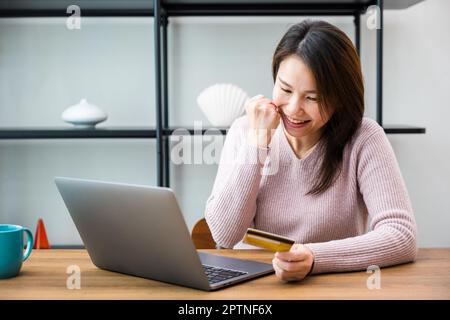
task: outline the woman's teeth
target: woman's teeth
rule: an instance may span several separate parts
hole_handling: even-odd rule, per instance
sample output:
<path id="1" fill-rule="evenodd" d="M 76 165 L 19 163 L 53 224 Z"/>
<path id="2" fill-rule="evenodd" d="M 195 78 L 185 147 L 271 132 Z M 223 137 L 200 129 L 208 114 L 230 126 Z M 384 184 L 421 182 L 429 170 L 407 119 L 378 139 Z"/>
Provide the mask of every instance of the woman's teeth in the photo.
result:
<path id="1" fill-rule="evenodd" d="M 293 123 L 296 124 L 300 124 L 310 121 L 308 120 L 298 120 L 291 118 L 287 116 L 288 120 Z"/>

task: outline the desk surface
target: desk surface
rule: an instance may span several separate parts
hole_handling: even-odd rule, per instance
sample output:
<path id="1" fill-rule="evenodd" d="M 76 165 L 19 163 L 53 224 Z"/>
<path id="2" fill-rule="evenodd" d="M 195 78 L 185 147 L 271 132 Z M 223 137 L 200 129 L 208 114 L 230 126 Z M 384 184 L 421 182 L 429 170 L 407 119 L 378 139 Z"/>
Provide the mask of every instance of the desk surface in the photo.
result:
<path id="1" fill-rule="evenodd" d="M 450 299 L 450 249 L 420 249 L 417 262 L 408 264 L 381 269 L 381 289 L 369 290 L 366 283 L 371 274 L 364 272 L 316 275 L 308 277 L 303 282 L 288 284 L 281 282 L 273 274 L 214 292 L 207 292 L 102 270 L 94 266 L 85 250 L 34 250 L 29 259 L 24 264 L 18 277 L 0 280 L 0 299 L 234 299 L 404 299 Z M 274 254 L 261 250 L 201 250 L 207 252 L 245 259 L 252 259 L 270 263 Z M 71 265 L 78 265 L 81 270 L 81 289 L 68 290 L 66 286 L 67 276 L 67 267 Z"/>

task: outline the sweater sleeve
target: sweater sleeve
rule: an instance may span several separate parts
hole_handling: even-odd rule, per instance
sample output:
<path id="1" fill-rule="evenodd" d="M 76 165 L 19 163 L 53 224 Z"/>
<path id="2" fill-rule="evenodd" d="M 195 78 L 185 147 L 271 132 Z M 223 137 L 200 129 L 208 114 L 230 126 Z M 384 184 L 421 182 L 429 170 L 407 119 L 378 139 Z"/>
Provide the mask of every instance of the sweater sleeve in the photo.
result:
<path id="1" fill-rule="evenodd" d="M 394 152 L 382 128 L 366 139 L 359 149 L 357 169 L 357 176 L 359 188 L 368 211 L 369 219 L 369 231 L 364 235 L 326 242 L 305 244 L 313 253 L 315 257 L 314 267 L 311 273 L 315 274 L 319 273 L 364 270 L 373 265 L 384 267 L 414 261 L 417 253 L 416 234 L 416 225 L 409 198 Z"/>
<path id="2" fill-rule="evenodd" d="M 217 244 L 222 247 L 230 248 L 240 241 L 244 235 L 246 230 L 251 224 L 254 218 L 256 211 L 256 201 L 265 160 L 267 156 L 267 150 L 256 147 L 248 144 L 246 138 L 248 130 L 246 127 L 247 118 L 244 116 L 234 121 L 229 130 L 222 150 L 218 170 L 211 194 L 207 200 L 205 211 L 205 217 L 211 231 L 213 238 Z"/>

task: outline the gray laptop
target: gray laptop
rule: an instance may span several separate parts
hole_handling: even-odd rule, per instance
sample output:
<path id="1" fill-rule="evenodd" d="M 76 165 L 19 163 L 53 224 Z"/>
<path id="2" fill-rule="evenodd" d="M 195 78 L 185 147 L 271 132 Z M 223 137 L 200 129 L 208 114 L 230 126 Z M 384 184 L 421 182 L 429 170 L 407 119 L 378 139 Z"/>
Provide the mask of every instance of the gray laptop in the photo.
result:
<path id="1" fill-rule="evenodd" d="M 105 182 L 70 178 L 56 177 L 55 182 L 93 263 L 99 268 L 131 275 L 204 290 L 214 290 L 273 272 L 272 264 L 232 258 L 197 252 L 195 248 L 173 191 L 167 188 Z"/>

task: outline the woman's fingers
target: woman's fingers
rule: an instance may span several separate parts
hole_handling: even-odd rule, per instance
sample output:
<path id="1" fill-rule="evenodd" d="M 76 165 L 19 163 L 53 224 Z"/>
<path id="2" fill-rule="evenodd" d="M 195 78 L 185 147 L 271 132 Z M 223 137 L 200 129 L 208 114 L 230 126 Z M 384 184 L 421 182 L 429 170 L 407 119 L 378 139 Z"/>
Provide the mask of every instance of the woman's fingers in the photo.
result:
<path id="1" fill-rule="evenodd" d="M 256 95 L 254 97 L 250 98 L 250 101 L 264 97 L 264 95 L 263 94 L 260 94 Z"/>
<path id="2" fill-rule="evenodd" d="M 287 252 L 276 252 L 275 257 L 281 260 L 286 261 L 302 261 L 307 260 L 310 256 L 310 254 L 303 246 L 296 244 L 291 248 L 291 250 Z"/>
<path id="3" fill-rule="evenodd" d="M 251 98 L 247 101 L 247 106 L 249 106 L 256 103 L 256 102 L 260 102 L 260 100 L 266 99 L 268 99 L 263 96 L 265 95 L 257 95 Z"/>
<path id="4" fill-rule="evenodd" d="M 274 107 L 276 112 L 279 113 L 279 109 L 277 105 L 272 101 L 270 102 Z"/>
<path id="5" fill-rule="evenodd" d="M 306 265 L 299 270 L 291 271 L 286 270 L 281 266 L 280 265 L 280 261 L 275 258 L 273 261 L 273 265 L 276 275 L 280 280 L 285 281 L 296 281 L 301 280 L 305 277 L 307 273 L 306 269 Z"/>
<path id="6" fill-rule="evenodd" d="M 247 105 L 253 104 L 262 105 L 269 105 L 275 107 L 273 108 L 277 108 L 277 106 L 274 102 L 274 101 L 265 97 L 264 95 L 260 94 L 261 95 L 257 95 L 251 98 L 247 101 Z"/>
<path id="7" fill-rule="evenodd" d="M 277 265 L 278 266 L 285 271 L 290 272 L 296 272 L 301 271 L 308 267 L 309 265 L 307 261 L 306 260 L 302 261 L 288 262 L 283 260 L 277 259 L 279 258 L 274 258 L 274 260 Z"/>
<path id="8" fill-rule="evenodd" d="M 275 271 L 276 276 L 280 279 L 285 281 L 289 281 L 288 280 L 284 278 L 285 273 L 286 272 L 282 270 L 275 262 L 274 260 L 273 262 L 273 267 Z"/>

